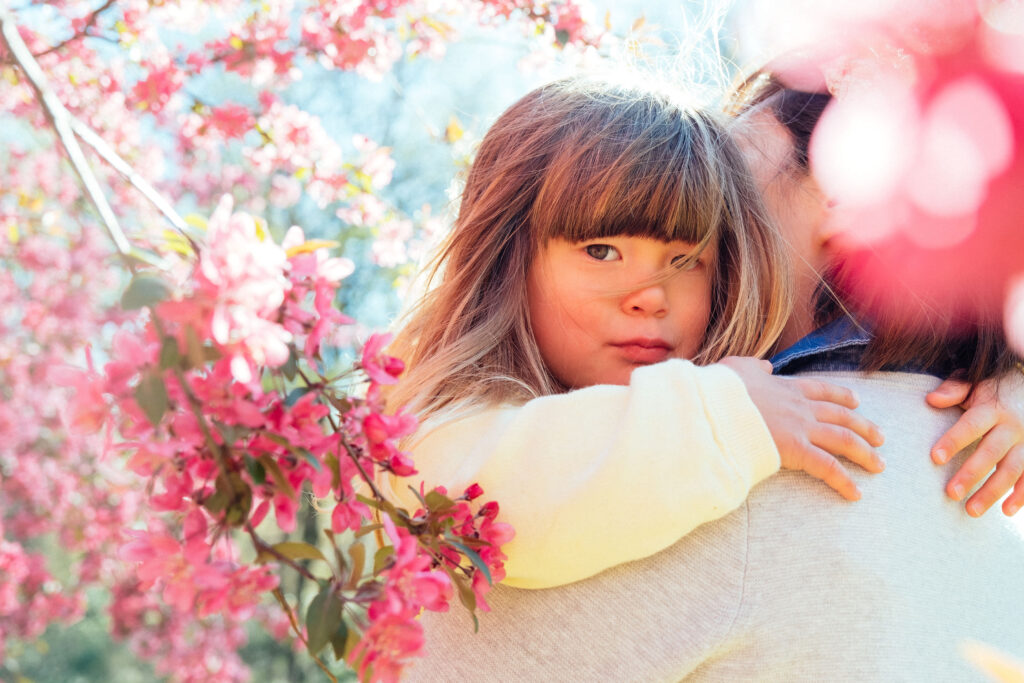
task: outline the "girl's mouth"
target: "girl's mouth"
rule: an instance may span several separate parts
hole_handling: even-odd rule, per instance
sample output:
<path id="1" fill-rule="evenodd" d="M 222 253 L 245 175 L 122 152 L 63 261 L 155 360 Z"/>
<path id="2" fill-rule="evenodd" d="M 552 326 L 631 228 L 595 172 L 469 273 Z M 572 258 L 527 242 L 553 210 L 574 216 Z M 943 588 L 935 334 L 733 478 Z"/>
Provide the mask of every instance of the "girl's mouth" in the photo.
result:
<path id="1" fill-rule="evenodd" d="M 652 364 L 668 359 L 672 349 L 668 343 L 660 339 L 632 339 L 623 342 L 611 344 L 630 362 L 641 364 Z"/>

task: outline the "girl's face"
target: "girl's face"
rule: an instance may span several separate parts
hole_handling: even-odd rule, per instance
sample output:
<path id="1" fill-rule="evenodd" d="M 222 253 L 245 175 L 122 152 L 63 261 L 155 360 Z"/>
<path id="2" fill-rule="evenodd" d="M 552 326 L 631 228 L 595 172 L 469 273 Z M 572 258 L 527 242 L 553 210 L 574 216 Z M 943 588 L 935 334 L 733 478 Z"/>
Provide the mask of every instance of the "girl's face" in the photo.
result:
<path id="1" fill-rule="evenodd" d="M 542 356 L 552 373 L 570 389 L 599 384 L 627 384 L 634 368 L 673 358 L 690 358 L 698 352 L 710 320 L 713 266 L 716 253 L 713 244 L 704 249 L 699 259 L 691 266 L 659 279 L 666 269 L 693 250 L 694 244 L 678 241 L 666 242 L 642 237 L 620 236 L 576 243 L 556 238 L 540 249 L 529 270 L 527 285 L 530 320 Z"/>

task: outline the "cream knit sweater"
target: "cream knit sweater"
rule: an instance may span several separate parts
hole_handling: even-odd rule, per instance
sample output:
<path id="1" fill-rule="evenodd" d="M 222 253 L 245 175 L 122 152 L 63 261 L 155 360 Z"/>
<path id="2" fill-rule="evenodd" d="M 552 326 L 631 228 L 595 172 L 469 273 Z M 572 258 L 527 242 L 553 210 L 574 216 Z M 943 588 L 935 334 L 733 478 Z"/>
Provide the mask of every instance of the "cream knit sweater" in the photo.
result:
<path id="1" fill-rule="evenodd" d="M 986 680 L 958 654 L 965 639 L 978 639 L 1024 659 L 1024 547 L 1018 525 L 994 510 L 975 520 L 945 496 L 942 488 L 964 456 L 941 469 L 931 463 L 928 449 L 959 413 L 929 409 L 922 398 L 939 380 L 923 375 L 880 373 L 868 379 L 851 372 L 817 375 L 857 390 L 863 414 L 885 430 L 887 471 L 872 476 L 851 468 L 863 492 L 863 500 L 851 504 L 803 473 L 784 471 L 758 486 L 740 508 L 720 520 L 706 524 L 655 556 L 613 568 L 585 581 L 539 592 L 498 586 L 489 598 L 493 611 L 481 616 L 480 632 L 474 636 L 470 619 L 456 605 L 449 614 L 424 613 L 428 655 L 405 676 L 408 681 L 815 681 L 920 681 L 930 683 Z M 648 531 L 642 523 L 633 530 L 638 537 Z M 572 563 L 569 549 L 558 557 Z"/>
<path id="2" fill-rule="evenodd" d="M 430 486 L 442 484 L 455 495 L 475 481 L 483 487 L 486 499 L 500 502 L 500 520 L 514 525 L 517 535 L 506 547 L 506 585 L 537 588 L 563 584 L 589 577 L 612 566 L 659 552 L 704 522 L 723 516 L 741 504 L 753 486 L 779 469 L 779 457 L 766 426 L 736 373 L 723 366 L 698 367 L 679 359 L 634 370 L 630 386 L 595 386 L 560 395 L 542 397 L 519 406 L 503 406 L 435 420 L 421 426 L 421 437 L 410 446 L 420 477 Z M 418 507 L 412 492 L 396 483 L 394 492 L 408 508 Z"/>

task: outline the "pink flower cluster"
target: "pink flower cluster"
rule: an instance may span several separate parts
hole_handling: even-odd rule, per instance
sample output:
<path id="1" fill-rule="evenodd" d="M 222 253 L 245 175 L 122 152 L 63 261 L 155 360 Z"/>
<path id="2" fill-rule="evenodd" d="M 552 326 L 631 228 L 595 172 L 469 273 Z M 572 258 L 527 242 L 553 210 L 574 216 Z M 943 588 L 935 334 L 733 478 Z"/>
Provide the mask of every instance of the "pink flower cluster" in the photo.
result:
<path id="1" fill-rule="evenodd" d="M 316 499 L 332 501 L 329 535 L 337 556 L 357 551 L 336 545 L 337 534 L 371 526 L 376 507 L 393 549 L 390 560 L 369 575 L 354 574 L 345 580 L 356 589 L 346 600 L 364 605 L 367 619 L 350 624 L 362 636 L 347 651 L 353 666 L 387 681 L 420 649 L 416 616 L 421 609 L 446 609 L 455 583 L 473 596 L 466 607 L 487 609 L 483 596 L 493 581 L 503 578 L 501 545 L 512 535 L 508 526 L 494 522 L 498 505 L 489 502 L 474 513 L 468 502 L 482 493 L 475 486 L 456 502 L 435 491 L 428 494 L 416 519 L 397 509 L 373 487 L 379 472 L 405 477 L 416 473 L 412 460 L 397 444 L 418 426 L 412 415 L 385 413 L 380 387 L 398 382 L 404 363 L 382 352 L 390 336 L 373 334 L 363 348 L 358 367 L 370 382 L 363 398 L 342 392 L 317 371 L 324 330 L 349 321 L 331 307 L 338 283 L 352 268 L 342 260 L 328 257 L 322 242 L 307 242 L 295 227 L 278 248 L 248 215 L 230 213 L 230 203 L 224 201 L 211 219 L 192 274 L 168 301 L 148 301 L 154 314 L 142 331 L 123 330 L 114 337 L 112 358 L 101 371 L 82 371 L 68 380 L 79 387 L 73 413 L 94 430 L 109 420 L 126 441 L 116 447 L 130 452 L 129 468 L 147 479 L 152 516 L 145 529 L 130 530 L 119 557 L 135 566 L 140 591 L 159 590 L 166 610 L 179 616 L 216 617 L 233 624 L 247 618 L 279 581 L 266 562 L 281 562 L 304 574 L 294 557 L 324 557 L 318 549 L 300 542 L 267 543 L 257 530 L 272 509 L 280 533 L 294 532 L 306 485 Z M 257 553 L 257 566 L 239 563 L 238 541 L 247 536 Z M 289 373 L 303 382 L 288 392 L 283 388 Z M 337 568 L 343 574 L 362 562 L 354 557 Z M 129 287 L 128 294 L 152 279 L 142 274 Z M 338 615 L 343 600 L 333 593 Z M 308 635 L 317 644 L 324 634 Z M 267 350 L 280 343 L 280 354 Z"/>
<path id="2" fill-rule="evenodd" d="M 0 661 L 4 659 L 5 641 L 8 636 L 30 639 L 38 638 L 51 622 L 69 622 L 79 619 L 84 611 L 84 600 L 80 594 L 65 595 L 46 569 L 46 561 L 41 555 L 27 552 L 21 545 L 3 540 L 0 532 Z"/>
<path id="3" fill-rule="evenodd" d="M 237 652 L 247 641 L 243 622 L 220 615 L 199 619 L 189 612 L 181 612 L 168 608 L 154 591 L 144 591 L 138 579 L 121 579 L 111 587 L 112 600 L 110 610 L 113 637 L 125 641 L 142 659 L 153 663 L 157 674 L 182 683 L 240 683 L 250 679 L 250 671 Z M 258 610 L 256 617 L 268 622 L 267 614 Z"/>
<path id="4" fill-rule="evenodd" d="M 422 651 L 424 643 L 422 628 L 416 618 L 421 610 L 448 611 L 454 585 L 458 587 L 460 599 L 471 612 L 477 608 L 490 611 L 484 597 L 494 583 L 505 578 L 501 545 L 512 539 L 514 532 L 508 524 L 494 522 L 498 512 L 497 502 L 488 502 L 474 512 L 469 502 L 483 494 L 482 488 L 474 483 L 457 501 L 449 499 L 442 488 L 435 489 L 424 498 L 426 509 L 422 509 L 410 520 L 416 528 L 426 527 L 430 530 L 425 538 L 417 538 L 407 528 L 396 526 L 390 515 L 382 518 L 392 551 L 384 567 L 378 574 L 383 583 L 379 595 L 369 606 L 367 613 L 370 623 L 359 643 L 352 649 L 348 660 L 363 679 L 371 669 L 374 679 L 388 682 L 397 681 L 404 666 Z"/>
<path id="5" fill-rule="evenodd" d="M 277 587 L 279 578 L 270 572 L 269 567 L 245 567 L 231 561 L 228 552 L 221 552 L 211 560 L 211 543 L 208 537 L 208 521 L 203 510 L 193 508 L 184 518 L 181 538 L 158 527 L 144 531 L 127 531 L 128 536 L 133 539 L 121 548 L 120 556 L 123 561 L 137 564 L 137 574 L 140 581 L 138 590 L 147 591 L 156 586 L 161 586 L 163 601 L 171 608 L 186 614 L 195 608 L 200 618 L 216 613 L 226 613 L 240 621 L 251 615 L 262 594 Z M 213 543 L 213 551 L 223 547 Z"/>
<path id="6" fill-rule="evenodd" d="M 3 55 L 0 119 L 10 140 L 0 161 L 0 457 L 0 640 L 35 638 L 50 623 L 69 623 L 80 616 L 84 588 L 109 588 L 115 633 L 173 680 L 241 680 L 247 673 L 235 650 L 246 641 L 240 620 L 247 614 L 267 615 L 260 601 L 277 575 L 267 562 L 284 566 L 295 560 L 256 533 L 257 526 L 281 535 L 295 530 L 309 492 L 329 514 L 331 532 L 363 529 L 384 504 L 368 491 L 362 473 L 414 471 L 397 442 L 416 425 L 410 417 L 383 412 L 378 385 L 396 380 L 401 364 L 380 354 L 380 338 L 370 339 L 360 366 L 373 379 L 366 395 L 352 395 L 348 376 L 326 373 L 320 348 L 350 321 L 333 307 L 338 284 L 353 267 L 295 228 L 276 246 L 265 223 L 217 203 L 226 191 L 250 212 L 295 205 L 305 195 L 352 225 L 379 231 L 382 245 L 375 250 L 382 265 L 412 257 L 401 241 L 410 223 L 377 195 L 395 168 L 389 150 L 359 136 L 350 159 L 326 133 L 318 118 L 284 98 L 286 87 L 314 62 L 377 76 L 405 54 L 439 54 L 452 35 L 444 19 L 459 11 L 491 22 L 497 1 L 444 1 L 226 0 L 121 0 L 89 6 L 69 0 L 51 0 L 43 23 L 13 11 L 21 34 L 58 99 L 117 154 L 166 195 L 211 216 L 196 254 L 186 238 L 162 234 L 163 220 L 141 194 L 87 151 L 91 163 L 132 243 L 161 253 L 177 270 L 165 283 L 144 274 L 134 294 L 171 291 L 150 320 L 112 305 L 126 278 L 113 261 L 95 217 L 48 130 L 50 124 L 23 73 Z M 367 644 L 415 637 L 416 626 L 386 610 L 370 623 L 351 624 Z M 217 68 L 253 88 L 253 98 L 205 100 L 204 79 Z M 506 3 L 530 27 L 557 21 L 553 3 Z M 45 557 L 30 550 L 38 536 L 54 540 L 61 553 Z M 242 563 L 239 540 L 254 543 L 260 564 Z M 116 549 L 126 542 L 133 575 L 127 579 Z M 389 568 L 386 581 L 367 572 L 356 580 L 386 583 L 404 572 Z M 383 594 L 367 585 L 366 606 Z M 426 536 L 417 536 L 421 549 L 434 547 Z M 161 571 L 180 578 L 173 582 L 155 578 Z M 400 517 L 394 529 L 413 533 Z"/>
<path id="7" fill-rule="evenodd" d="M 7 175 L 22 191 L 22 201 L 40 212 L 29 219 L 8 214 L 7 198 L 0 193 L 0 381 L 4 388 L 0 406 L 0 661 L 6 639 L 37 639 L 49 625 L 73 623 L 84 614 L 83 590 L 104 580 L 115 567 L 114 553 L 124 528 L 136 519 L 141 496 L 111 462 L 103 460 L 104 436 L 96 433 L 104 418 L 101 411 L 68 412 L 64 367 L 71 359 L 84 360 L 86 340 L 99 338 L 105 325 L 123 323 L 123 314 L 105 311 L 105 291 L 117 285 L 117 277 L 105 265 L 98 233 L 65 232 L 65 219 L 44 193 L 52 191 L 55 198 L 62 196 L 63 184 L 45 173 L 34 179 L 30 171 Z M 59 557 L 33 551 L 41 539 L 51 539 L 61 550 Z"/>

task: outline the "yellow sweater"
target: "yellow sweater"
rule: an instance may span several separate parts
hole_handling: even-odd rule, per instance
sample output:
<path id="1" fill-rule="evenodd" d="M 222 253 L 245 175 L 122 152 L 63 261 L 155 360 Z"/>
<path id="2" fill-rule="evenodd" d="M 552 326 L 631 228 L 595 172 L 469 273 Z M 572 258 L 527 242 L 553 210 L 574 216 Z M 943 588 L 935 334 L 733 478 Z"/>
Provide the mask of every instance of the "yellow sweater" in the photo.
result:
<path id="1" fill-rule="evenodd" d="M 410 449 L 427 489 L 442 483 L 455 496 L 475 481 L 485 489 L 484 499 L 499 501 L 499 520 L 513 525 L 517 536 L 503 548 L 507 555 L 505 584 L 523 588 L 545 588 L 581 580 L 616 565 L 657 553 L 705 522 L 721 517 L 741 504 L 753 486 L 780 469 L 779 456 L 767 428 L 736 373 L 723 366 L 697 367 L 687 361 L 672 360 L 635 370 L 628 386 L 601 385 L 511 405 L 448 413 L 424 422 Z M 395 495 L 411 510 L 419 505 L 404 483 L 395 483 Z"/>

